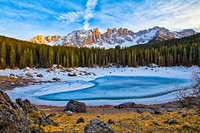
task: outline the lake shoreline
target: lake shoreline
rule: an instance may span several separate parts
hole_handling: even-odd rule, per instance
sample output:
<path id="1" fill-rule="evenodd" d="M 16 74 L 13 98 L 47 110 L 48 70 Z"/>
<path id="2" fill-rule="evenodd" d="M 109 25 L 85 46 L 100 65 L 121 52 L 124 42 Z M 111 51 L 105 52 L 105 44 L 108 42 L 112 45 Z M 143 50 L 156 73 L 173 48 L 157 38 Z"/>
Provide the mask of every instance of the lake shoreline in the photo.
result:
<path id="1" fill-rule="evenodd" d="M 112 105 L 108 105 L 90 106 L 86 106 L 86 113 L 89 114 L 109 114 L 116 113 L 133 112 L 140 112 L 140 110 L 143 114 L 144 112 L 149 113 L 154 113 L 154 110 L 159 110 L 163 112 L 167 112 L 179 110 L 183 109 L 183 108 L 178 101 L 174 101 L 172 102 L 168 102 L 160 104 L 153 104 L 149 105 L 143 104 L 135 104 L 134 107 L 118 108 L 117 107 L 117 106 Z M 33 104 L 37 107 L 43 111 L 47 113 L 57 112 L 62 113 L 64 112 L 65 106 L 60 106 L 42 105 L 37 105 Z M 66 104 L 67 106 L 67 101 Z M 122 104 L 124 104 L 123 102 Z"/>
<path id="2" fill-rule="evenodd" d="M 35 85 L 49 83 L 66 82 L 70 80 L 74 80 L 74 81 L 82 79 L 85 81 L 90 81 L 100 77 L 113 75 L 116 76 L 147 76 L 145 75 L 151 76 L 170 77 L 168 78 L 180 77 L 185 79 L 189 79 L 191 76 L 193 71 L 198 71 L 200 68 L 197 66 L 194 66 L 190 67 L 148 67 L 128 68 L 130 67 L 118 68 L 114 67 L 110 68 L 73 68 L 75 69 L 69 68 L 65 68 L 59 69 L 55 68 L 47 69 L 31 69 L 29 68 L 21 70 L 14 70 L 8 69 L 4 70 L 0 70 L 0 77 L 1 75 L 0 82 L 1 80 L 0 89 L 1 89 L 5 91 L 10 90 L 12 90 L 17 87 L 26 87 L 31 85 Z M 56 78 L 61 79 L 57 81 L 53 80 L 50 79 Z M 76 74 L 76 76 L 69 76 L 69 72 L 71 74 Z M 7 89 L 1 87 L 6 85 L 4 84 L 9 84 L 7 85 Z M 22 83 L 22 86 L 20 86 L 16 83 Z M 5 78 L 7 78 L 7 80 L 5 83 Z M 56 89 L 56 91 L 61 91 L 58 89 Z M 43 105 L 42 103 L 39 105 Z M 53 93 L 55 90 L 54 88 Z M 15 81 L 12 80 L 14 79 Z M 72 88 L 75 89 L 77 88 Z"/>

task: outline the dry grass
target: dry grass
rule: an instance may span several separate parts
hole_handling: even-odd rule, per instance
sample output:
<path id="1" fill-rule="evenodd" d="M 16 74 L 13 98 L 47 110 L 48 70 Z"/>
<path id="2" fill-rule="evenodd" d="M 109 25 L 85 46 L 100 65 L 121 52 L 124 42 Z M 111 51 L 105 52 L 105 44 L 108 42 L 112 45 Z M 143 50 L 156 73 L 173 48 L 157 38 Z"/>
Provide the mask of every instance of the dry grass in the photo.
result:
<path id="1" fill-rule="evenodd" d="M 0 82 L 1 80 L 0 84 L 2 84 L 4 82 L 11 82 L 15 83 L 22 79 L 22 77 L 14 78 L 13 78 L 6 76 L 0 76 Z M 2 81 L 3 81 L 3 82 L 2 83 Z"/>
<path id="2" fill-rule="evenodd" d="M 52 117 L 51 117 L 55 122 L 59 124 L 59 126 L 57 127 L 48 126 L 46 127 L 42 127 L 42 128 L 45 132 L 54 131 L 64 131 L 68 133 L 80 133 L 84 132 L 84 127 L 90 120 L 94 118 L 98 118 L 103 121 L 107 123 L 109 119 L 115 120 L 115 124 L 111 124 L 112 128 L 118 133 L 146 133 L 153 132 L 166 133 L 166 132 L 181 133 L 179 132 L 185 133 L 189 132 L 196 133 L 194 132 L 199 133 L 200 131 L 200 116 L 196 115 L 194 111 L 190 110 L 186 112 L 186 110 L 182 110 L 180 111 L 166 112 L 160 115 L 145 113 L 139 114 L 135 112 L 123 113 L 118 113 L 98 114 L 94 113 L 74 114 L 71 116 L 67 116 L 67 114 L 59 112 L 55 114 L 57 115 Z M 77 119 L 79 118 L 82 117 L 85 119 L 85 123 L 76 124 Z M 171 119 L 175 120 L 179 123 L 170 125 L 168 122 Z M 182 115 L 187 113 L 187 114 L 184 118 Z"/>

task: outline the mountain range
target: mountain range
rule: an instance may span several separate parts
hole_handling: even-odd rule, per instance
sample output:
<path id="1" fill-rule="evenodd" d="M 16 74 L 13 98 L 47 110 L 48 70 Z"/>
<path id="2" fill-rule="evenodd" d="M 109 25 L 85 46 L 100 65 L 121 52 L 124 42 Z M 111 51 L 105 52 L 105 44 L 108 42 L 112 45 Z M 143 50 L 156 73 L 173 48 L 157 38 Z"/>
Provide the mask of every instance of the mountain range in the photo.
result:
<path id="1" fill-rule="evenodd" d="M 51 46 L 55 45 L 66 46 L 87 47 L 93 47 L 110 48 L 114 48 L 114 47 L 119 45 L 122 47 L 126 47 L 135 45 L 140 44 L 144 44 L 150 42 L 154 42 L 167 40 L 176 38 L 180 38 L 190 36 L 197 33 L 192 29 L 185 29 L 181 31 L 175 31 L 173 32 L 163 27 L 161 27 L 155 26 L 155 27 L 143 30 L 137 31 L 139 32 L 134 32 L 126 28 L 122 28 L 116 29 L 117 28 L 110 29 L 109 27 L 105 33 L 101 33 L 99 29 L 100 28 L 97 28 L 89 30 L 76 30 L 70 33 L 65 36 L 60 36 L 56 35 L 52 36 L 48 36 L 38 35 L 30 40 L 30 41 L 34 43 L 51 45 Z"/>

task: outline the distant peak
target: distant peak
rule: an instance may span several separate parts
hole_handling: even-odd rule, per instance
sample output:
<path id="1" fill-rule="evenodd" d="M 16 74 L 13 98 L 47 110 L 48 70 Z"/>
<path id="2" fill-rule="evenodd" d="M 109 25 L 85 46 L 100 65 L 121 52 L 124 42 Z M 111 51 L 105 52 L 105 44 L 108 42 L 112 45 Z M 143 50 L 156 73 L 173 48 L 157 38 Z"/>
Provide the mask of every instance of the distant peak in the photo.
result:
<path id="1" fill-rule="evenodd" d="M 170 30 L 164 27 L 156 26 L 152 27 L 154 28 L 149 28 L 149 30 L 168 30 L 168 31 Z"/>
<path id="2" fill-rule="evenodd" d="M 192 29 L 183 29 L 182 32 L 192 32 L 196 33 L 196 31 Z"/>
<path id="3" fill-rule="evenodd" d="M 197 32 L 192 29 L 184 29 L 182 30 L 177 32 L 176 30 L 174 33 L 176 36 L 176 38 L 180 38 L 192 35 L 196 34 Z"/>

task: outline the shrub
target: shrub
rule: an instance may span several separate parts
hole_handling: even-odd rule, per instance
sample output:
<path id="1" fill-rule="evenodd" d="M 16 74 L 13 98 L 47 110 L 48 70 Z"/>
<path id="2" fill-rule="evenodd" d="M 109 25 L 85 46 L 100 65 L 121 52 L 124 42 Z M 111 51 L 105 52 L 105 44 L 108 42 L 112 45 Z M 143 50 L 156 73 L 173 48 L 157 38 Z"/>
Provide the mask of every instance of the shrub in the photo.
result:
<path id="1" fill-rule="evenodd" d="M 191 85 L 192 86 L 181 89 L 178 93 L 177 98 L 179 102 L 182 106 L 182 107 L 191 108 L 195 109 L 199 115 L 200 113 L 200 72 L 196 72 L 192 74 Z"/>

